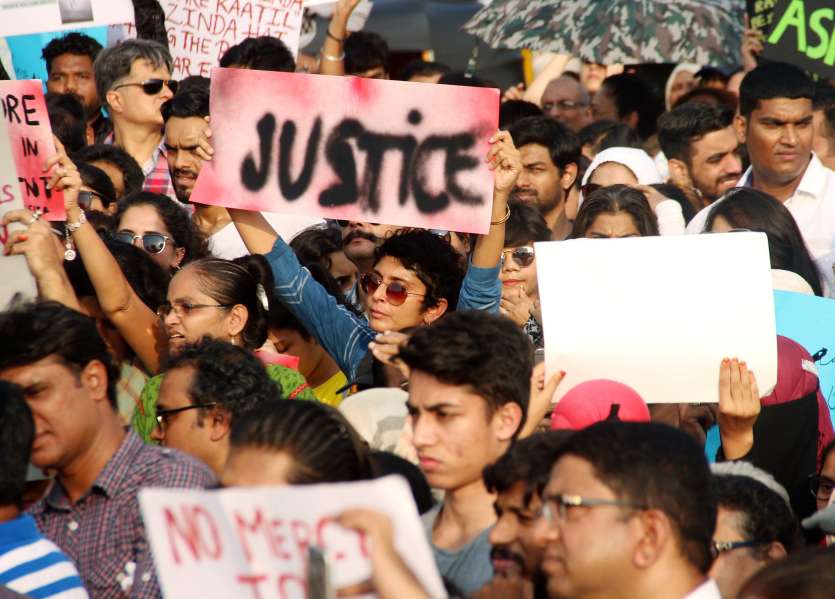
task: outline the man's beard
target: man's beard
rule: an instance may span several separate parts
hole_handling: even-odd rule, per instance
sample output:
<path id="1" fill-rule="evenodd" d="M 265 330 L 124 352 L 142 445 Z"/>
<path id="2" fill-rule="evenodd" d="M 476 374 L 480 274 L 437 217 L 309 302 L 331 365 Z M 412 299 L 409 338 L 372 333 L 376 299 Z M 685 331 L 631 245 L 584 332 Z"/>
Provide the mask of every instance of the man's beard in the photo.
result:
<path id="1" fill-rule="evenodd" d="M 183 203 L 190 203 L 190 197 L 193 190 L 193 183 L 191 188 L 186 188 L 181 186 L 176 183 L 176 177 L 179 175 L 185 175 L 194 177 L 195 183 L 198 175 L 192 171 L 179 169 L 177 169 L 171 172 L 172 182 L 176 196 L 179 201 Z"/>
<path id="2" fill-rule="evenodd" d="M 543 201 L 537 192 L 533 191 L 529 192 L 523 192 L 520 190 L 515 189 L 512 193 L 512 199 L 526 203 L 536 207 L 543 217 L 548 214 L 558 206 L 560 202 L 560 198 L 551 198 L 553 199 Z M 529 194 L 530 200 L 526 197 L 521 197 L 520 193 L 525 194 Z"/>

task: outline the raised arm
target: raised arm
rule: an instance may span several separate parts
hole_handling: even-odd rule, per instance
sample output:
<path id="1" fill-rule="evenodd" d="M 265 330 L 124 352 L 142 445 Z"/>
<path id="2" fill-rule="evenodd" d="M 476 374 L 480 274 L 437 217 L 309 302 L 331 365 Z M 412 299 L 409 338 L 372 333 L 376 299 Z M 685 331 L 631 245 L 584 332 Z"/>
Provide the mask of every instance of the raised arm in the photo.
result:
<path id="1" fill-rule="evenodd" d="M 348 35 L 347 24 L 351 14 L 358 4 L 360 0 L 339 0 L 336 5 L 326 33 L 326 38 L 320 51 L 320 57 L 319 74 L 340 76 L 345 74 L 344 63 L 344 42 Z"/>

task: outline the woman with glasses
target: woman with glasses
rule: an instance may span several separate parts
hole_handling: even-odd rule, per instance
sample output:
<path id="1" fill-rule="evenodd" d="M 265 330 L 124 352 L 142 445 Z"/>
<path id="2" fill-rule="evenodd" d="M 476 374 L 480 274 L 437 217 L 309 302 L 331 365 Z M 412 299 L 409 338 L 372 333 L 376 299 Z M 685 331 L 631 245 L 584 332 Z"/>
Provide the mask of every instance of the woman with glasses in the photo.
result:
<path id="1" fill-rule="evenodd" d="M 815 498 L 817 511 L 823 510 L 830 504 L 835 486 L 835 441 L 831 441 L 822 451 L 821 466 L 817 472 L 809 477 L 810 490 Z"/>
<path id="2" fill-rule="evenodd" d="M 541 213 L 532 205 L 516 200 L 509 202 L 510 217 L 506 225 L 505 236 L 505 246 L 502 252 L 500 279 L 502 283 L 502 298 L 499 311 L 524 328 L 537 348 L 544 347 L 544 337 L 541 325 L 541 312 L 539 299 L 534 242 L 550 241 L 552 235 Z"/>
<path id="3" fill-rule="evenodd" d="M 193 224 L 187 212 L 166 196 L 143 191 L 132 194 L 120 200 L 115 216 L 117 221 L 115 238 L 143 249 L 158 263 L 165 269 L 175 270 L 191 261 L 208 255 L 208 247 L 205 239 Z"/>
<path id="4" fill-rule="evenodd" d="M 632 187 L 619 184 L 597 189 L 584 201 L 575 221 L 571 235 L 572 239 L 585 238 L 598 239 L 655 236 L 659 234 L 658 222 L 642 192 Z"/>

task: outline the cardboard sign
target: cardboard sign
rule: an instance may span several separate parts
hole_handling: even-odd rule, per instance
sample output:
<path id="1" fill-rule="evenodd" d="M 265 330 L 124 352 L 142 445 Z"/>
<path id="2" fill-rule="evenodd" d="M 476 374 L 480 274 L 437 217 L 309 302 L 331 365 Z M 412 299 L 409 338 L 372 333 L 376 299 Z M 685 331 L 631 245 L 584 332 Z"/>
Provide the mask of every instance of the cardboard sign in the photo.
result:
<path id="1" fill-rule="evenodd" d="M 632 386 L 647 403 L 695 403 L 718 402 L 719 365 L 725 356 L 745 360 L 756 375 L 763 396 L 776 384 L 777 358 L 772 284 L 766 235 L 759 233 L 735 233 L 731 235 L 706 235 L 608 239 L 585 239 L 535 244 L 539 291 L 542 308 L 547 372 L 563 370 L 568 374 L 556 392 L 560 396 L 581 382 L 597 379 L 610 379 Z"/>
<path id="2" fill-rule="evenodd" d="M 790 292 L 774 291 L 777 333 L 793 340 L 802 345 L 814 358 L 822 393 L 830 409 L 831 415 L 835 423 L 835 300 Z"/>
<path id="3" fill-rule="evenodd" d="M 210 76 L 212 67 L 216 66 L 227 49 L 249 37 L 270 36 L 279 38 L 286 44 L 293 56 L 297 56 L 303 11 L 302 0 L 159 0 L 165 11 L 170 50 L 174 61 L 173 77 L 178 80 L 191 75 Z"/>
<path id="4" fill-rule="evenodd" d="M 749 26 L 753 29 L 765 33 L 769 31 L 773 22 L 775 6 L 779 0 L 746 0 L 746 10 L 749 20 Z"/>
<path id="5" fill-rule="evenodd" d="M 15 164 L 24 206 L 31 210 L 40 209 L 46 220 L 61 221 L 65 219 L 63 194 L 46 188 L 50 176 L 42 170 L 46 159 L 55 154 L 55 148 L 42 88 L 42 82 L 38 80 L 19 80 L 17 81 L 0 81 L 0 101 Z"/>
<path id="6" fill-rule="evenodd" d="M 0 0 L 0 36 L 20 35 L 44 32 L 73 30 L 79 27 L 97 25 L 107 25 L 135 21 L 132 0 Z"/>
<path id="7" fill-rule="evenodd" d="M 769 60 L 788 62 L 820 76 L 830 78 L 835 77 L 835 8 L 831 0 L 778 0 L 774 10 L 773 25 L 764 42 L 763 56 Z"/>
<path id="8" fill-rule="evenodd" d="M 211 108 L 215 158 L 203 166 L 192 195 L 192 202 L 255 210 L 477 233 L 487 232 L 491 215 L 493 176 L 485 161 L 490 137 L 498 126 L 499 90 L 366 79 L 228 69 L 213 70 Z"/>
<path id="9" fill-rule="evenodd" d="M 5 119 L 0 119 L 0 256 L 3 256 L 6 242 L 10 233 L 10 228 L 2 224 L 3 215 L 7 212 L 24 208 L 14 158 L 14 154 L 9 137 Z"/>
<path id="10" fill-rule="evenodd" d="M 433 598 L 446 596 L 405 478 L 391 476 L 370 482 L 283 487 L 231 488 L 218 491 L 147 489 L 140 492 L 138 499 L 164 596 L 226 599 L 230 597 L 258 597 L 262 599 L 302 599 L 306 597 L 306 573 L 308 546 L 322 549 L 332 566 L 332 585 L 336 589 L 369 580 L 371 572 L 367 543 L 364 537 L 335 523 L 333 517 L 345 509 L 361 507 L 382 511 L 392 519 L 397 551 Z"/>

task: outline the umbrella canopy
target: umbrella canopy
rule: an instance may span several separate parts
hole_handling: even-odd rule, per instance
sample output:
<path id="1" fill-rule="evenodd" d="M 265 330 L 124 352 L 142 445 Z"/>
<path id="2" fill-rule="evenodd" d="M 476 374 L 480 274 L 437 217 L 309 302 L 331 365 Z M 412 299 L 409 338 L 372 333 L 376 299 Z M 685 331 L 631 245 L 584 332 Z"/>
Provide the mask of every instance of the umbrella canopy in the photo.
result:
<path id="1" fill-rule="evenodd" d="M 601 64 L 658 63 L 672 63 L 687 62 L 720 66 L 735 66 L 739 61 L 737 55 L 743 32 L 744 0 L 494 0 L 466 23 L 463 29 L 496 48 L 527 49 L 575 55 L 584 60 Z"/>

